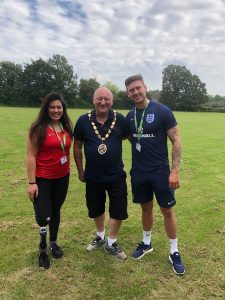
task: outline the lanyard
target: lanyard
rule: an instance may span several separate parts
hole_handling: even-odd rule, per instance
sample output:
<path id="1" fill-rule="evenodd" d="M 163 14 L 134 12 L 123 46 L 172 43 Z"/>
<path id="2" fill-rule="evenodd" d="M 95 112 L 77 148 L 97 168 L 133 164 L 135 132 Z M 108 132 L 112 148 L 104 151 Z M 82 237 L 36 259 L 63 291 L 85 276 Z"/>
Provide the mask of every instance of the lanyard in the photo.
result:
<path id="1" fill-rule="evenodd" d="M 64 132 L 63 127 L 61 123 L 59 123 L 59 126 L 61 130 L 63 133 L 63 141 L 58 134 L 53 126 L 50 127 L 54 130 L 54 131 L 60 143 L 62 150 L 63 154 L 65 152 L 66 138 L 66 136 Z"/>
<path id="2" fill-rule="evenodd" d="M 142 128 L 144 117 L 145 111 L 149 103 L 149 101 L 148 101 L 142 113 L 140 123 L 138 128 L 137 123 L 136 110 L 136 106 L 134 110 L 134 111 L 135 127 L 137 135 L 138 141 L 139 144 L 140 142 L 140 140 L 143 127 Z"/>

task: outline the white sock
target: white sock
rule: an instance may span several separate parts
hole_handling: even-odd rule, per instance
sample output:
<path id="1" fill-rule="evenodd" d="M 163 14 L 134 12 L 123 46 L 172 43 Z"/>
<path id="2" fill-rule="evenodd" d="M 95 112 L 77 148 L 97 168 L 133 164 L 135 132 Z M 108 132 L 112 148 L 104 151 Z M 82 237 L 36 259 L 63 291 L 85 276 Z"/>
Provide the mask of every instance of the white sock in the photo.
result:
<path id="1" fill-rule="evenodd" d="M 105 230 L 101 232 L 98 232 L 97 230 L 97 236 L 98 236 L 103 240 L 105 237 Z"/>
<path id="2" fill-rule="evenodd" d="M 151 231 L 144 231 L 143 229 L 143 243 L 146 245 L 150 245 L 151 239 Z"/>
<path id="3" fill-rule="evenodd" d="M 108 237 L 108 241 L 107 239 L 108 246 L 110 246 L 111 248 L 112 244 L 113 244 L 118 240 L 116 239 L 112 239 Z"/>
<path id="4" fill-rule="evenodd" d="M 177 238 L 175 239 L 169 239 L 170 243 L 170 253 L 173 254 L 174 252 L 178 252 L 178 239 Z"/>

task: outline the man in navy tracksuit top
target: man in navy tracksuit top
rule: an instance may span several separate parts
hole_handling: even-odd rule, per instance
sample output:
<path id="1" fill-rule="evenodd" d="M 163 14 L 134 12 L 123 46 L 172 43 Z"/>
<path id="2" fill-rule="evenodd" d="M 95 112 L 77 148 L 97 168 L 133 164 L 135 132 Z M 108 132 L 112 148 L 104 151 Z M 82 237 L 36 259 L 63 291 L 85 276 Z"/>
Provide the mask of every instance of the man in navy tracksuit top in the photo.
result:
<path id="1" fill-rule="evenodd" d="M 153 196 L 154 194 L 160 207 L 164 220 L 165 230 L 170 241 L 170 252 L 169 259 L 173 266 L 174 272 L 178 275 L 184 274 L 185 270 L 178 251 L 177 240 L 177 228 L 176 219 L 172 208 L 176 203 L 174 196 L 174 189 L 179 188 L 179 166 L 181 158 L 181 152 L 180 137 L 175 118 L 171 110 L 166 106 L 162 104 L 148 100 L 146 96 L 147 89 L 141 75 L 137 74 L 126 79 L 125 84 L 129 98 L 133 100 L 135 107 L 128 113 L 127 118 L 130 127 L 132 148 L 132 161 L 131 178 L 133 198 L 133 203 L 141 203 L 142 213 L 143 239 L 131 256 L 135 259 L 139 259 L 147 253 L 153 251 L 151 240 L 151 232 L 153 221 Z M 167 144 L 167 136 L 172 144 L 172 164 L 170 169 L 169 164 Z"/>

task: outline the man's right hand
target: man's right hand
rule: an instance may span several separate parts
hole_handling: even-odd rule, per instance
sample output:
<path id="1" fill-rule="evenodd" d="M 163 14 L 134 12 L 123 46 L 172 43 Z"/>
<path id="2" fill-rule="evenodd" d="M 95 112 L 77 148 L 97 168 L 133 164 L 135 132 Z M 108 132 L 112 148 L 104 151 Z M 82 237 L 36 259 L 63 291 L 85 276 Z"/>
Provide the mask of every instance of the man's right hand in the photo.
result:
<path id="1" fill-rule="evenodd" d="M 79 173 L 79 179 L 81 182 L 85 182 L 84 172 L 83 171 L 80 175 Z"/>

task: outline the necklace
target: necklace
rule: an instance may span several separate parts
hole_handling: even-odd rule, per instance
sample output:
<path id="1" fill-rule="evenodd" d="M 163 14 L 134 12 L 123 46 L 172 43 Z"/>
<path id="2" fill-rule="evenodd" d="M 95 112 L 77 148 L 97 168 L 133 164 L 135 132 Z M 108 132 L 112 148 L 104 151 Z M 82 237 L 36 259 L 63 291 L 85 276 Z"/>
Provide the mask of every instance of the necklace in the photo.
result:
<path id="1" fill-rule="evenodd" d="M 117 114 L 115 110 L 113 110 L 113 114 L 114 114 L 113 120 L 108 131 L 105 135 L 106 136 L 101 136 L 98 130 L 95 122 L 93 121 L 91 121 L 91 111 L 88 112 L 88 116 L 89 120 L 91 123 L 93 129 L 95 133 L 98 138 L 99 139 L 100 139 L 102 143 L 99 145 L 98 149 L 98 153 L 101 155 L 105 154 L 107 151 L 107 147 L 105 143 L 104 142 L 110 135 L 115 126 L 116 122 L 116 116 Z"/>

